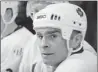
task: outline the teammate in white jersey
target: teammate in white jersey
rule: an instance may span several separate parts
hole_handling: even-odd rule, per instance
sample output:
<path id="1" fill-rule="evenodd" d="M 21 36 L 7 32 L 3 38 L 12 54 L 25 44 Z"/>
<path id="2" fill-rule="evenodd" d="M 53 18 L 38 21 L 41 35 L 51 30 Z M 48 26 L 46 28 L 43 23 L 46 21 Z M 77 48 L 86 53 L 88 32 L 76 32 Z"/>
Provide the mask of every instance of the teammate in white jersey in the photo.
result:
<path id="1" fill-rule="evenodd" d="M 89 51 L 89 47 L 88 50 L 85 50 L 84 47 L 84 40 L 87 28 L 87 18 L 85 12 L 84 13 L 83 9 L 76 5 L 68 3 L 59 3 L 57 4 L 53 4 L 48 6 L 41 10 L 37 13 L 35 14 L 34 21 L 34 28 L 36 32 L 38 47 L 40 50 L 41 58 L 42 58 L 41 60 L 36 62 L 32 67 L 32 72 L 97 72 L 97 56 L 93 53 Z"/>
<path id="2" fill-rule="evenodd" d="M 2 21 L 1 19 L 1 24 L 3 28 L 2 29 L 2 33 L 1 31 L 2 36 L 1 39 L 2 37 L 1 42 L 1 72 L 18 72 L 21 61 L 23 54 L 23 52 L 28 42 L 32 39 L 33 35 L 33 33 L 32 33 L 25 27 L 18 25 L 17 25 L 15 20 L 19 19 L 18 20 L 18 24 L 19 23 L 23 25 L 24 24 L 20 18 L 22 18 L 21 16 L 24 14 L 22 13 L 22 15 L 20 16 L 19 18 L 18 13 L 21 13 L 21 12 L 19 12 L 20 4 L 21 6 L 20 2 L 16 1 L 2 1 L 1 4 L 1 17 Z M 16 30 L 14 29 L 19 28 Z M 20 23 L 19 20 L 21 21 Z M 9 34 L 11 35 L 8 35 Z M 7 35 L 9 36 L 6 36 Z"/>

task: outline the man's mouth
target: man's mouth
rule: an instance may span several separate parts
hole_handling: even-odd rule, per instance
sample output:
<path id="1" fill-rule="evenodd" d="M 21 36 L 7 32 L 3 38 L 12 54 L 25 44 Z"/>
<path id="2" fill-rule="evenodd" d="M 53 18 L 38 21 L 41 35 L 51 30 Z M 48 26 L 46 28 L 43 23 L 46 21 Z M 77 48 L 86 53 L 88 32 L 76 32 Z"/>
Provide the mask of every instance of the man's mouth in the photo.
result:
<path id="1" fill-rule="evenodd" d="M 42 53 L 42 55 L 53 55 L 55 53 Z"/>

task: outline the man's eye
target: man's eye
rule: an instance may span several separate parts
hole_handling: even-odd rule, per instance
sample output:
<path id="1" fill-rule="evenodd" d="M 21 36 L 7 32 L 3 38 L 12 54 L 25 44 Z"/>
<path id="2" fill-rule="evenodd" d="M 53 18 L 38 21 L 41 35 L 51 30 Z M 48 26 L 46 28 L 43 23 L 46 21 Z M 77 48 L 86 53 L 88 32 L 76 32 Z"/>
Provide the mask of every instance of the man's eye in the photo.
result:
<path id="1" fill-rule="evenodd" d="M 51 35 L 52 38 L 56 38 L 58 36 L 54 35 Z"/>
<path id="2" fill-rule="evenodd" d="M 42 36 L 38 36 L 39 39 L 42 39 L 44 37 Z"/>

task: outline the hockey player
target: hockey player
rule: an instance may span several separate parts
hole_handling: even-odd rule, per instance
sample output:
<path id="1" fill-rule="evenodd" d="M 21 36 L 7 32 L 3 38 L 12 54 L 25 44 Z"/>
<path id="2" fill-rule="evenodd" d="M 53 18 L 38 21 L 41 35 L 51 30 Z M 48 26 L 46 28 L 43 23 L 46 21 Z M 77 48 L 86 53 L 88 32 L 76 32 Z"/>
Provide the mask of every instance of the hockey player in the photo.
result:
<path id="1" fill-rule="evenodd" d="M 36 32 L 38 47 L 40 50 L 40 52 L 42 59 L 34 64 L 32 67 L 32 72 L 97 72 L 97 58 L 95 54 L 89 51 L 89 49 L 90 48 L 86 48 L 87 50 L 85 50 L 84 45 L 84 40 L 87 28 L 87 20 L 85 12 L 84 13 L 83 9 L 76 5 L 68 3 L 59 3 L 57 4 L 53 4 L 46 7 L 37 13 L 35 14 L 34 21 L 34 28 Z"/>
<path id="2" fill-rule="evenodd" d="M 2 20 L 1 22 L 2 24 L 0 25 L 4 25 L 4 28 L 2 28 L 2 35 L 1 39 L 2 37 L 1 44 L 1 72 L 18 72 L 21 60 L 23 55 L 23 50 L 24 52 L 25 47 L 30 40 L 32 39 L 33 35 L 27 28 L 19 25 L 17 25 L 15 21 L 18 16 L 20 4 L 20 2 L 16 1 L 2 1 L 1 4 L 1 16 Z M 21 20 L 20 18 L 21 23 L 23 23 Z M 14 29 L 19 28 L 16 30 Z M 12 33 L 9 35 L 7 34 Z M 6 36 L 7 35 L 9 36 Z"/>

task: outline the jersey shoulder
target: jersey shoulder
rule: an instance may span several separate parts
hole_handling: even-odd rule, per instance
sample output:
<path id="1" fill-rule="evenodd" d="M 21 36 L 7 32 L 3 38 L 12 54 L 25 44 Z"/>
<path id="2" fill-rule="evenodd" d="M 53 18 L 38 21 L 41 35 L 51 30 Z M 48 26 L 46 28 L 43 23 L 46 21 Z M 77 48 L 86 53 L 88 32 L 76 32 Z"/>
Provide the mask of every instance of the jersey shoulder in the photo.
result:
<path id="1" fill-rule="evenodd" d="M 87 51 L 84 51 L 84 52 L 80 54 L 76 54 L 71 56 L 60 64 L 56 70 L 55 72 L 97 72 L 97 57 L 91 53 Z"/>

